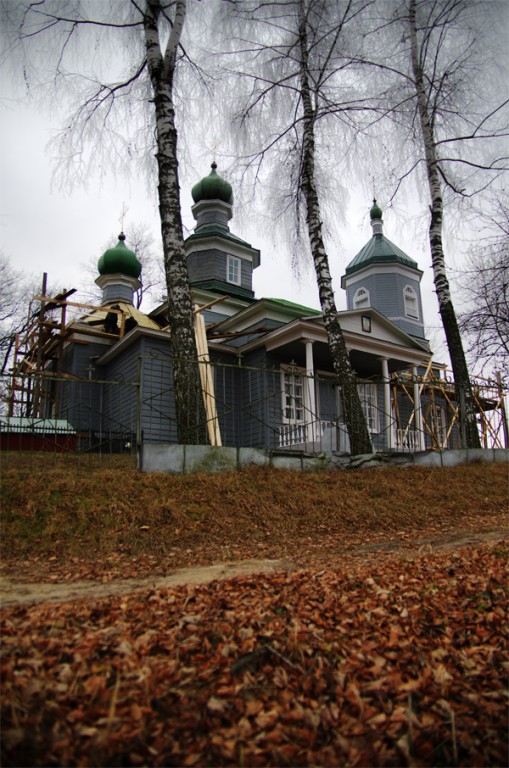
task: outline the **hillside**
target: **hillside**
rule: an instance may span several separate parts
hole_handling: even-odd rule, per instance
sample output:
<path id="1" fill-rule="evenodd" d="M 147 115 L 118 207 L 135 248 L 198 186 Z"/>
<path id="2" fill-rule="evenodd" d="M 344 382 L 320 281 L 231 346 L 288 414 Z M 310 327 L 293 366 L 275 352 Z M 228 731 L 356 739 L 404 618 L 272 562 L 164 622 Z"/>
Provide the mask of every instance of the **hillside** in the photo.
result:
<path id="1" fill-rule="evenodd" d="M 10 454 L 2 460 L 2 521 L 1 552 L 3 572 L 31 580 L 96 578 L 107 579 L 131 576 L 162 575 L 175 568 L 253 558 L 288 558 L 300 565 L 329 563 L 356 553 L 363 561 L 376 551 L 414 550 L 446 543 L 471 532 L 500 529 L 507 525 L 509 483 L 507 464 L 478 464 L 447 469 L 409 468 L 343 472 L 305 473 L 260 468 L 233 473 L 182 476 L 138 473 L 134 470 L 64 461 Z"/>

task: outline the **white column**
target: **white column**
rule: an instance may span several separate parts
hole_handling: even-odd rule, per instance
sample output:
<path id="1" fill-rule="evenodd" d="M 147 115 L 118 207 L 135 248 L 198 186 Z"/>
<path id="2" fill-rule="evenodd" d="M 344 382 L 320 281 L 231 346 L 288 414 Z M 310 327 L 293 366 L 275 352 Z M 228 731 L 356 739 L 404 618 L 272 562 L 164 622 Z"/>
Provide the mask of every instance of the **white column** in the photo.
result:
<path id="1" fill-rule="evenodd" d="M 414 407 L 414 411 L 415 427 L 417 431 L 418 449 L 421 451 L 425 450 L 425 439 L 423 427 L 422 409 L 419 384 L 417 380 L 417 367 L 413 365 L 412 369 L 413 385 Z"/>
<path id="2" fill-rule="evenodd" d="M 316 398 L 314 376 L 313 345 L 313 341 L 309 340 L 305 340 L 306 354 L 306 409 L 308 413 L 307 438 L 307 442 L 314 442 L 317 438 L 317 426 L 316 421 L 317 417 L 316 410 Z"/>
<path id="3" fill-rule="evenodd" d="M 382 366 L 382 374 L 384 385 L 384 405 L 385 423 L 386 427 L 385 431 L 386 439 L 386 446 L 387 450 L 391 450 L 393 446 L 393 425 L 390 390 L 390 378 L 387 358 L 380 358 Z"/>

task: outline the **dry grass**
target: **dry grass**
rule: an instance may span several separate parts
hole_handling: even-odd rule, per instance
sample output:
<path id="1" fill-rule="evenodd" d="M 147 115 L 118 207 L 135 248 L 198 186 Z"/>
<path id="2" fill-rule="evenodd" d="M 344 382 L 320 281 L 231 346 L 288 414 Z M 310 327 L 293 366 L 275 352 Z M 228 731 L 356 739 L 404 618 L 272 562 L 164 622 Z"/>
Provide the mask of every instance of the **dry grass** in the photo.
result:
<path id="1" fill-rule="evenodd" d="M 257 468 L 232 473 L 184 475 L 142 474 L 129 467 L 80 466 L 61 457 L 59 461 L 10 454 L 3 458 L 1 490 L 2 510 L 1 556 L 8 560 L 50 556 L 105 557 L 118 553 L 128 556 L 173 556 L 175 564 L 188 564 L 192 553 L 194 562 L 210 562 L 224 557 L 293 555 L 298 548 L 313 547 L 317 542 L 360 543 L 401 535 L 415 536 L 424 531 L 446 531 L 491 525 L 504 519 L 508 502 L 508 472 L 506 464 L 472 465 L 446 469 L 416 468 L 307 473 Z"/>

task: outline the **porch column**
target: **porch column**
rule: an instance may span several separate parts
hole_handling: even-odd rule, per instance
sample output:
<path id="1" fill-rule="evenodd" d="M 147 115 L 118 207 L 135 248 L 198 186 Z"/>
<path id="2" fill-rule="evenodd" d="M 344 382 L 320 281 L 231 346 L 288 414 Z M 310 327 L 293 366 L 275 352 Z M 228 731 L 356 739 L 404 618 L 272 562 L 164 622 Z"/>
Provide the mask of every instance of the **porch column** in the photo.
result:
<path id="1" fill-rule="evenodd" d="M 386 435 L 386 446 L 387 450 L 391 450 L 393 447 L 393 426 L 392 411 L 390 391 L 390 378 L 388 366 L 388 358 L 380 358 L 382 366 L 382 374 L 384 386 L 384 409 L 386 429 L 385 431 Z"/>
<path id="2" fill-rule="evenodd" d="M 419 451 L 425 450 L 425 440 L 423 426 L 422 410 L 419 384 L 417 380 L 418 375 L 416 366 L 412 366 L 414 406 L 414 412 L 415 428 L 417 431 L 417 446 Z"/>
<path id="3" fill-rule="evenodd" d="M 316 398 L 314 376 L 313 345 L 313 341 L 305 339 L 304 341 L 306 349 L 306 385 L 307 389 L 306 396 L 306 408 L 309 415 L 307 429 L 307 442 L 315 442 L 317 433 L 316 424 L 317 415 L 316 412 Z"/>

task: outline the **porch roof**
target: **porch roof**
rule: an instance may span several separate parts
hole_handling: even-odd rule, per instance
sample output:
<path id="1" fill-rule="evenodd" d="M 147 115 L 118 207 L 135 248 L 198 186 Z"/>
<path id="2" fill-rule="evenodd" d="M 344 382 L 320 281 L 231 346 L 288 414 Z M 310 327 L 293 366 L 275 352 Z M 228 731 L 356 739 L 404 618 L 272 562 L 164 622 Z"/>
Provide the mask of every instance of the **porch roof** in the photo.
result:
<path id="1" fill-rule="evenodd" d="M 363 310 L 350 310 L 338 313 L 342 330 L 353 367 L 359 375 L 372 375 L 380 372 L 380 358 L 386 358 L 389 362 L 389 368 L 391 372 L 413 366 L 426 365 L 432 356 L 428 347 L 404 332 L 374 308 Z M 322 315 L 312 317 L 298 318 L 240 346 L 240 351 L 244 353 L 264 346 L 270 353 L 278 350 L 283 356 L 297 359 L 304 356 L 304 341 L 315 342 L 313 353 L 315 366 L 327 370 L 332 370 L 332 362 Z M 363 330 L 363 318 L 369 319 L 370 331 Z"/>

